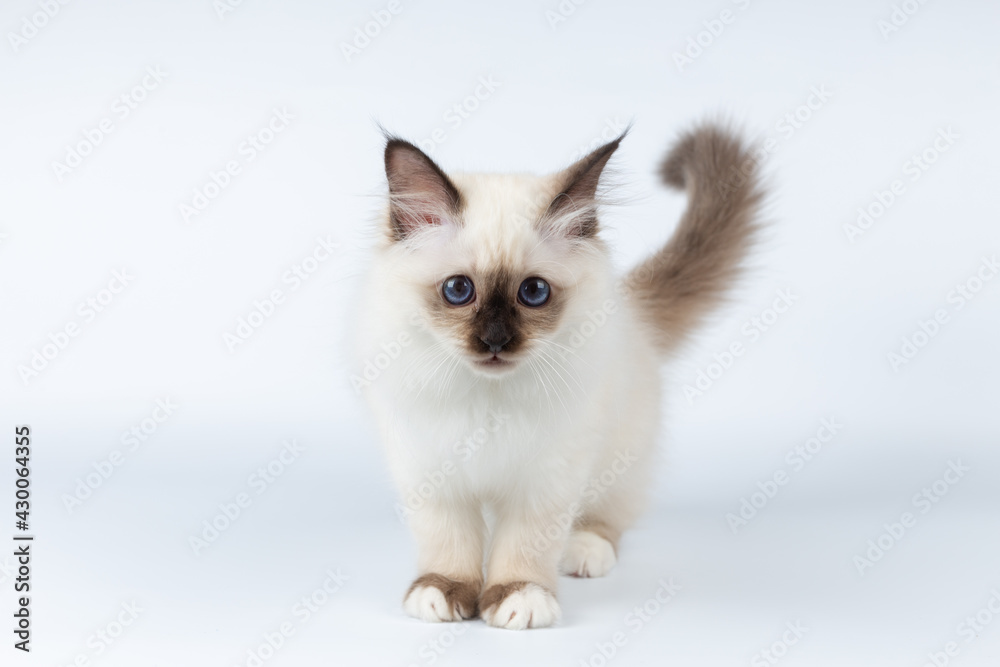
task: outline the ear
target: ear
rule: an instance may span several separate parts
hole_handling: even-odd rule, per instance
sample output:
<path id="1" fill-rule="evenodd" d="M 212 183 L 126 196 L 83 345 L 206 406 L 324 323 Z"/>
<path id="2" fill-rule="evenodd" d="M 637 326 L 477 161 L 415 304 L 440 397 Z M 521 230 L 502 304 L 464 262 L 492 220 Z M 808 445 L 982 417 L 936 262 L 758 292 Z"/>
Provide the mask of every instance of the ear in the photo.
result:
<path id="1" fill-rule="evenodd" d="M 628 131 L 628 128 L 620 136 L 595 150 L 565 170 L 562 175 L 562 187 L 549 206 L 543 220 L 559 220 L 559 226 L 564 227 L 569 236 L 590 237 L 596 235 L 598 226 L 596 214 L 596 194 L 602 173 L 606 165 Z"/>
<path id="2" fill-rule="evenodd" d="M 389 187 L 390 229 L 394 240 L 402 240 L 418 229 L 456 219 L 462 205 L 460 193 L 440 168 L 416 146 L 404 140 L 389 136 L 385 150 L 385 169 Z"/>

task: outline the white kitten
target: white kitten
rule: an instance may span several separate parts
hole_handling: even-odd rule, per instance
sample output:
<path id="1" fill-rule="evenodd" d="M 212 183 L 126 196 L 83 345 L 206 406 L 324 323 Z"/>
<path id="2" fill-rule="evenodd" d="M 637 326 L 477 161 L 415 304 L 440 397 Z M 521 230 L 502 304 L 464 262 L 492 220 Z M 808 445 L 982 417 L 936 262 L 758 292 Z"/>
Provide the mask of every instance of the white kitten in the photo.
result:
<path id="1" fill-rule="evenodd" d="M 480 615 L 491 626 L 518 629 L 551 625 L 561 615 L 556 596 L 558 572 L 585 577 L 603 576 L 614 566 L 620 536 L 641 511 L 649 482 L 661 400 L 660 364 L 718 300 L 735 277 L 753 235 L 761 193 L 754 172 L 755 162 L 741 141 L 721 129 L 705 125 L 683 136 L 660 168 L 665 183 L 688 190 L 689 206 L 668 245 L 623 278 L 615 276 L 606 245 L 598 236 L 597 193 L 601 172 L 623 137 L 603 146 L 562 172 L 547 176 L 445 173 L 413 144 L 390 136 L 384 153 L 390 198 L 364 304 L 359 333 L 361 375 L 353 377 L 375 410 L 390 467 L 419 546 L 419 574 L 404 598 L 405 611 L 427 621 L 455 621 Z"/>

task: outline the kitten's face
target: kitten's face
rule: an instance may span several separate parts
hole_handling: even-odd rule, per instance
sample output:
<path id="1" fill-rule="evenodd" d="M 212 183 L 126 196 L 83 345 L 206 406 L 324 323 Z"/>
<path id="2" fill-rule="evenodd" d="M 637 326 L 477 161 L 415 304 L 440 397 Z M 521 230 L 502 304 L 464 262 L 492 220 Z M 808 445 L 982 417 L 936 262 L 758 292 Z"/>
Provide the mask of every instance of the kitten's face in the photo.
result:
<path id="1" fill-rule="evenodd" d="M 425 302 L 427 319 L 442 337 L 450 339 L 474 369 L 486 372 L 500 372 L 510 369 L 535 347 L 544 345 L 557 330 L 568 295 L 564 287 L 536 275 L 520 278 L 525 272 L 515 272 L 509 268 L 497 267 L 483 272 L 471 271 L 469 276 L 452 276 L 441 283 L 431 286 Z M 463 295 L 471 289 L 475 292 L 470 301 L 461 305 L 451 303 L 455 291 L 453 285 L 457 282 L 463 285 Z M 527 293 L 532 294 L 532 300 L 546 302 L 528 306 L 522 296 Z"/>
<path id="2" fill-rule="evenodd" d="M 563 173 L 542 177 L 516 175 L 458 174 L 448 177 L 412 145 L 392 140 L 387 148 L 386 160 L 391 192 L 389 218 L 391 263 L 401 282 L 417 299 L 426 327 L 449 356 L 457 356 L 477 374 L 498 377 L 535 358 L 546 364 L 566 344 L 558 342 L 568 314 L 588 306 L 587 289 L 605 268 L 604 245 L 597 239 L 593 198 L 600 172 L 618 142 L 595 158 L 592 154 Z"/>
<path id="3" fill-rule="evenodd" d="M 436 231 L 440 247 L 429 242 L 415 253 L 425 252 L 424 264 L 431 271 L 423 285 L 422 305 L 426 321 L 441 340 L 447 340 L 475 371 L 496 375 L 512 369 L 528 356 L 552 345 L 566 310 L 588 278 L 590 255 L 568 240 L 547 235 L 537 224 L 554 194 L 552 179 L 510 176 L 456 175 L 452 179 L 463 194 L 463 206 L 458 222 L 449 221 Z"/>

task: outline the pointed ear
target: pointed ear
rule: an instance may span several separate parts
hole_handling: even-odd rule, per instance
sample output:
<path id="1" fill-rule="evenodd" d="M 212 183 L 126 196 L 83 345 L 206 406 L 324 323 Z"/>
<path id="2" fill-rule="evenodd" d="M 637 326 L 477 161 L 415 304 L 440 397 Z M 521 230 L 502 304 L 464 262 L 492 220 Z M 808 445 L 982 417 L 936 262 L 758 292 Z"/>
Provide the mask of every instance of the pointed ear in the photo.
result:
<path id="1" fill-rule="evenodd" d="M 389 188 L 389 208 L 391 232 L 394 240 L 402 240 L 418 229 L 456 219 L 462 205 L 461 194 L 435 162 L 413 144 L 395 137 L 389 137 L 385 150 L 385 167 Z"/>
<path id="2" fill-rule="evenodd" d="M 602 173 L 609 160 L 627 133 L 628 128 L 620 136 L 595 150 L 569 167 L 563 172 L 561 189 L 551 203 L 542 220 L 556 221 L 557 226 L 564 227 L 568 236 L 589 237 L 596 235 L 598 226 L 596 214 L 596 194 Z"/>

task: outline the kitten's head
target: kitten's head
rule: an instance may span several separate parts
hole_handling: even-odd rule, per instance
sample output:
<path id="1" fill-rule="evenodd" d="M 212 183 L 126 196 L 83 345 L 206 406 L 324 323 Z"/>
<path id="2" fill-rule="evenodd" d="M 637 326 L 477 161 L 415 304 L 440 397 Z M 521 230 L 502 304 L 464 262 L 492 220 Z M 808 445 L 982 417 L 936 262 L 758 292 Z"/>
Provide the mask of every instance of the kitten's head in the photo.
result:
<path id="1" fill-rule="evenodd" d="M 416 305 L 427 330 L 447 353 L 459 356 L 475 373 L 496 377 L 512 370 L 533 355 L 544 356 L 565 345 L 565 330 L 588 308 L 593 308 L 595 296 L 606 283 L 609 264 L 606 251 L 597 234 L 597 190 L 602 172 L 623 137 L 605 144 L 563 171 L 545 176 L 502 174 L 446 174 L 433 160 L 411 143 L 390 136 L 385 151 L 385 165 L 389 188 L 385 251 L 392 287 Z"/>

